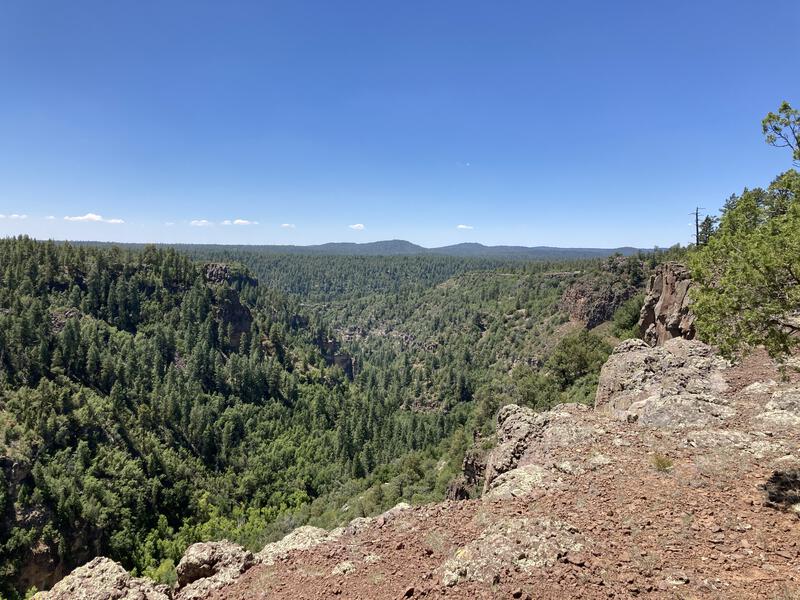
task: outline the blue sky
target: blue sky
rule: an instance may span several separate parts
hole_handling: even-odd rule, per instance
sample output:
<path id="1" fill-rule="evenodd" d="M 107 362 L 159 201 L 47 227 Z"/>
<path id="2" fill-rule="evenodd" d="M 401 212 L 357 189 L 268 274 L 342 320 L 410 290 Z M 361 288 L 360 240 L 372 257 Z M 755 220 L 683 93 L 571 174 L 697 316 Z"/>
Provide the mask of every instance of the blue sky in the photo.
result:
<path id="1" fill-rule="evenodd" d="M 784 99 L 800 105 L 796 31 L 800 22 L 800 5 L 795 1 L 754 2 L 438 1 L 137 2 L 4 0 L 0 10 L 0 235 L 27 233 L 40 238 L 235 243 L 309 243 L 400 238 L 430 246 L 461 242 L 574 246 L 667 245 L 690 240 L 689 213 L 696 204 L 715 211 L 730 193 L 763 184 L 792 164 L 787 153 L 764 145 L 758 123 Z"/>

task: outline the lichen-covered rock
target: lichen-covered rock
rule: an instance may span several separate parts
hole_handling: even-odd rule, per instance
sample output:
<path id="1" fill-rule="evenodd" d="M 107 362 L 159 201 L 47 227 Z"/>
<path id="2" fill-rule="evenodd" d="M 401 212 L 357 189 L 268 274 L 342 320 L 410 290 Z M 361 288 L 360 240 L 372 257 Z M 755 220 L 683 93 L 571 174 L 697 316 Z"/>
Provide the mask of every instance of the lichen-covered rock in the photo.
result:
<path id="1" fill-rule="evenodd" d="M 728 406 L 718 397 L 706 394 L 688 393 L 665 393 L 652 396 L 630 406 L 628 412 L 638 416 L 638 422 L 643 425 L 661 428 L 676 428 L 708 426 L 715 425 L 735 415 L 735 411 L 732 407 Z"/>
<path id="2" fill-rule="evenodd" d="M 489 488 L 484 494 L 484 499 L 512 498 L 526 495 L 537 489 L 545 488 L 546 484 L 546 471 L 540 466 L 533 464 L 525 465 L 500 474 L 490 482 Z"/>
<path id="3" fill-rule="evenodd" d="M 223 587 L 231 583 L 247 570 L 258 562 L 252 553 L 236 544 L 224 540 L 217 542 L 204 542 L 193 544 L 187 550 L 176 568 L 178 580 L 177 600 L 193 600 L 206 597 L 212 591 Z"/>
<path id="4" fill-rule="evenodd" d="M 498 445 L 492 450 L 487 461 L 485 476 L 484 493 L 489 490 L 494 479 L 500 475 L 517 467 L 519 460 L 527 448 L 533 438 L 540 434 L 546 421 L 539 415 L 529 409 L 512 404 L 501 408 L 497 417 L 497 431 Z"/>
<path id="5" fill-rule="evenodd" d="M 356 568 L 352 561 L 344 561 L 339 563 L 332 569 L 331 574 L 335 576 L 348 574 L 354 572 Z"/>
<path id="6" fill-rule="evenodd" d="M 639 325 L 640 335 L 651 346 L 660 345 L 670 339 L 678 337 L 692 340 L 695 336 L 694 315 L 691 310 L 691 300 L 689 292 L 692 282 L 689 270 L 685 265 L 674 262 L 667 262 L 656 267 L 650 278 L 647 288 L 647 294 L 640 315 Z"/>
<path id="7" fill-rule="evenodd" d="M 47 592 L 40 592 L 35 595 L 35 600 L 170 600 L 171 595 L 168 587 L 144 578 L 134 578 L 118 563 L 104 557 L 96 557 L 84 565 L 76 569 Z"/>
<path id="8" fill-rule="evenodd" d="M 378 526 L 382 526 L 398 517 L 402 513 L 412 508 L 411 505 L 405 502 L 400 502 L 393 507 L 385 511 L 378 516 L 375 521 Z"/>
<path id="9" fill-rule="evenodd" d="M 452 586 L 462 581 L 472 581 L 490 584 L 497 582 L 505 573 L 514 572 L 530 573 L 533 569 L 552 567 L 562 556 L 583 551 L 587 544 L 586 539 L 573 527 L 563 522 L 547 518 L 518 518 L 498 521 L 488 526 L 479 537 L 455 552 L 454 556 L 441 565 L 442 583 L 447 586 Z"/>
<path id="10" fill-rule="evenodd" d="M 580 414 L 589 410 L 587 406 L 575 404 L 560 404 L 545 412 L 537 413 L 530 409 L 513 405 L 504 406 L 498 413 L 497 422 L 498 445 L 489 454 L 485 471 L 484 494 L 496 487 L 494 481 L 501 475 L 522 466 L 534 463 L 543 463 L 552 449 L 571 446 L 577 441 L 596 435 L 596 430 L 592 425 L 580 418 Z M 517 485 L 510 480 L 520 481 L 520 487 L 527 488 L 532 481 L 529 473 L 522 472 L 511 476 L 508 482 L 512 489 Z"/>
<path id="11" fill-rule="evenodd" d="M 548 411 L 541 413 L 541 417 L 544 421 L 540 438 L 531 450 L 538 450 L 542 458 L 546 457 L 552 449 L 557 448 L 570 447 L 579 441 L 592 438 L 598 434 L 597 430 L 591 423 L 587 422 L 584 416 L 590 409 L 587 405 L 575 403 L 563 403 L 555 406 Z"/>
<path id="12" fill-rule="evenodd" d="M 728 386 L 724 376 L 728 363 L 717 355 L 712 348 L 698 341 L 674 338 L 657 347 L 651 347 L 641 340 L 628 340 L 617 346 L 601 370 L 595 402 L 596 410 L 628 419 L 638 419 L 639 423 L 656 427 L 671 428 L 717 424 L 733 415 L 734 410 L 723 395 Z"/>
<path id="13" fill-rule="evenodd" d="M 311 548 L 327 541 L 335 536 L 324 529 L 307 525 L 295 529 L 280 540 L 266 545 L 257 555 L 258 560 L 262 563 L 268 565 L 274 564 L 276 560 L 294 550 L 302 550 Z"/>
<path id="14" fill-rule="evenodd" d="M 337 535 L 356 535 L 368 528 L 374 523 L 375 519 L 372 517 L 358 517 L 351 520 L 346 526 L 334 529 L 331 533 L 335 533 Z"/>
<path id="15" fill-rule="evenodd" d="M 778 390 L 772 394 L 771 398 L 764 407 L 764 412 L 758 415 L 758 419 L 767 424 L 780 427 L 795 427 L 800 426 L 800 389 L 793 387 L 786 389 Z"/>

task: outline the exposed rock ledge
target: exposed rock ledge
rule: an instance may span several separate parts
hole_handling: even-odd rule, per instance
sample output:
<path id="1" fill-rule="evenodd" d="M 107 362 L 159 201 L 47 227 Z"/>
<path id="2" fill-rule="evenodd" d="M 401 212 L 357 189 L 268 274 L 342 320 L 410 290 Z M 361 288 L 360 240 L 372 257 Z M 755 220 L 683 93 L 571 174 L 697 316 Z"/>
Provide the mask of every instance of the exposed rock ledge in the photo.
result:
<path id="1" fill-rule="evenodd" d="M 735 411 L 723 394 L 728 387 L 723 374 L 729 363 L 716 355 L 711 347 L 698 341 L 675 338 L 665 342 L 663 346 L 652 348 L 639 339 L 627 340 L 617 347 L 602 368 L 596 394 L 595 409 L 627 420 L 638 420 L 641 424 L 664 428 L 678 428 L 701 425 L 714 425 L 734 415 Z"/>

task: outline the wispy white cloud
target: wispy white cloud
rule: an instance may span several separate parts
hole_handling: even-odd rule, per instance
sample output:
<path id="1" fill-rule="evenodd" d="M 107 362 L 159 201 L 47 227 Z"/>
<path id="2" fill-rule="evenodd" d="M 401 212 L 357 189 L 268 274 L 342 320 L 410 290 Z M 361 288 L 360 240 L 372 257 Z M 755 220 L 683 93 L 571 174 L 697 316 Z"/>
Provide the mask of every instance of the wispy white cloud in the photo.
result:
<path id="1" fill-rule="evenodd" d="M 234 225 L 242 226 L 253 225 L 259 225 L 258 221 L 248 220 L 239 218 L 232 220 L 228 219 L 221 221 L 221 225 L 227 226 Z"/>
<path id="2" fill-rule="evenodd" d="M 205 227 L 213 225 L 214 224 L 210 221 L 205 219 L 195 219 L 190 221 L 189 225 L 196 227 Z"/>
<path id="3" fill-rule="evenodd" d="M 0 219 L 22 220 L 29 218 L 27 214 L 21 214 L 13 213 L 15 214 L 6 215 L 4 214 L 0 214 Z"/>
<path id="4" fill-rule="evenodd" d="M 456 227 L 457 229 L 462 230 L 471 230 L 475 228 L 472 225 L 460 224 L 459 224 Z"/>
<path id="5" fill-rule="evenodd" d="M 288 229 L 295 229 L 296 227 L 296 225 L 291 223 L 284 223 L 280 225 L 281 228 Z"/>
<path id="6" fill-rule="evenodd" d="M 168 227 L 171 227 L 175 225 L 175 222 L 171 222 L 165 222 L 164 225 Z"/>
<path id="7" fill-rule="evenodd" d="M 98 214 L 92 213 L 88 213 L 80 216 L 65 216 L 64 220 L 72 222 L 99 222 L 111 224 L 123 224 L 124 220 L 116 218 L 107 219 Z"/>
<path id="8" fill-rule="evenodd" d="M 360 223 L 356 223 L 358 224 L 352 224 L 348 227 L 354 230 L 360 231 L 365 229 L 365 225 Z"/>
<path id="9" fill-rule="evenodd" d="M 45 217 L 45 220 L 55 220 L 56 218 L 56 217 L 52 215 L 49 215 Z"/>

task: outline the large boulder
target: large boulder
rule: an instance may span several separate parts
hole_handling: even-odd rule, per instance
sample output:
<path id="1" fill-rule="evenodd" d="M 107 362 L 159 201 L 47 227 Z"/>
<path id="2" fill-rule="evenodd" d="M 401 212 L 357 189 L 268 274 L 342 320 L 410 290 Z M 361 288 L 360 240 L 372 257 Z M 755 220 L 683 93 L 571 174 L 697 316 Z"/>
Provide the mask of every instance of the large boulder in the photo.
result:
<path id="1" fill-rule="evenodd" d="M 768 425 L 791 428 L 800 427 L 800 388 L 793 386 L 788 388 L 775 391 L 764 407 L 764 410 L 757 418 Z"/>
<path id="2" fill-rule="evenodd" d="M 307 525 L 295 529 L 280 540 L 266 545 L 257 555 L 258 560 L 265 565 L 270 565 L 280 558 L 287 555 L 292 551 L 308 549 L 314 547 L 327 541 L 332 537 L 330 533 L 324 529 Z"/>
<path id="3" fill-rule="evenodd" d="M 515 468 L 500 474 L 489 483 L 483 498 L 488 500 L 501 498 L 508 499 L 527 495 L 538 489 L 546 487 L 548 476 L 544 468 L 536 464 L 530 464 Z"/>
<path id="4" fill-rule="evenodd" d="M 442 583 L 447 586 L 453 586 L 463 581 L 469 581 L 490 584 L 497 583 L 503 577 L 515 573 L 531 574 L 536 569 L 552 568 L 561 557 L 577 555 L 586 549 L 587 542 L 577 529 L 566 523 L 548 518 L 516 518 L 500 520 L 489 525 L 480 536 L 455 552 L 453 556 L 441 566 Z"/>
<path id="5" fill-rule="evenodd" d="M 176 596 L 177 600 L 191 600 L 205 598 L 210 592 L 221 588 L 231 583 L 247 570 L 258 562 L 252 553 L 236 544 L 225 540 L 217 542 L 206 542 L 196 543 L 188 548 L 176 568 L 178 580 L 178 586 Z"/>
<path id="6" fill-rule="evenodd" d="M 650 345 L 660 345 L 670 339 L 678 337 L 692 340 L 695 336 L 694 315 L 691 311 L 691 299 L 689 293 L 692 282 L 689 270 L 685 265 L 675 262 L 667 262 L 656 267 L 649 280 L 646 297 L 640 314 L 639 327 L 641 337 Z"/>
<path id="7" fill-rule="evenodd" d="M 483 493 L 493 496 L 516 496 L 530 491 L 544 483 L 543 475 L 537 469 L 528 467 L 535 464 L 542 465 L 548 462 L 553 450 L 572 446 L 596 434 L 594 425 L 585 419 L 585 413 L 589 410 L 588 406 L 573 403 L 557 405 L 548 411 L 537 413 L 530 409 L 511 404 L 502 407 L 497 416 L 497 446 L 490 452 L 486 464 Z M 497 481 L 504 473 L 508 475 Z"/>
<path id="8" fill-rule="evenodd" d="M 674 338 L 657 347 L 651 347 L 641 340 L 628 340 L 617 346 L 601 370 L 595 401 L 596 410 L 631 420 L 638 420 L 641 424 L 666 428 L 677 428 L 717 424 L 735 414 L 724 394 L 728 387 L 723 373 L 729 364 L 716 354 L 712 348 L 696 340 Z"/>
<path id="9" fill-rule="evenodd" d="M 143 578 L 134 578 L 118 563 L 104 557 L 96 557 L 86 564 L 76 569 L 66 577 L 54 585 L 51 591 L 36 593 L 35 600 L 170 600 L 171 596 L 169 588 L 164 585 L 157 585 L 153 581 Z"/>

